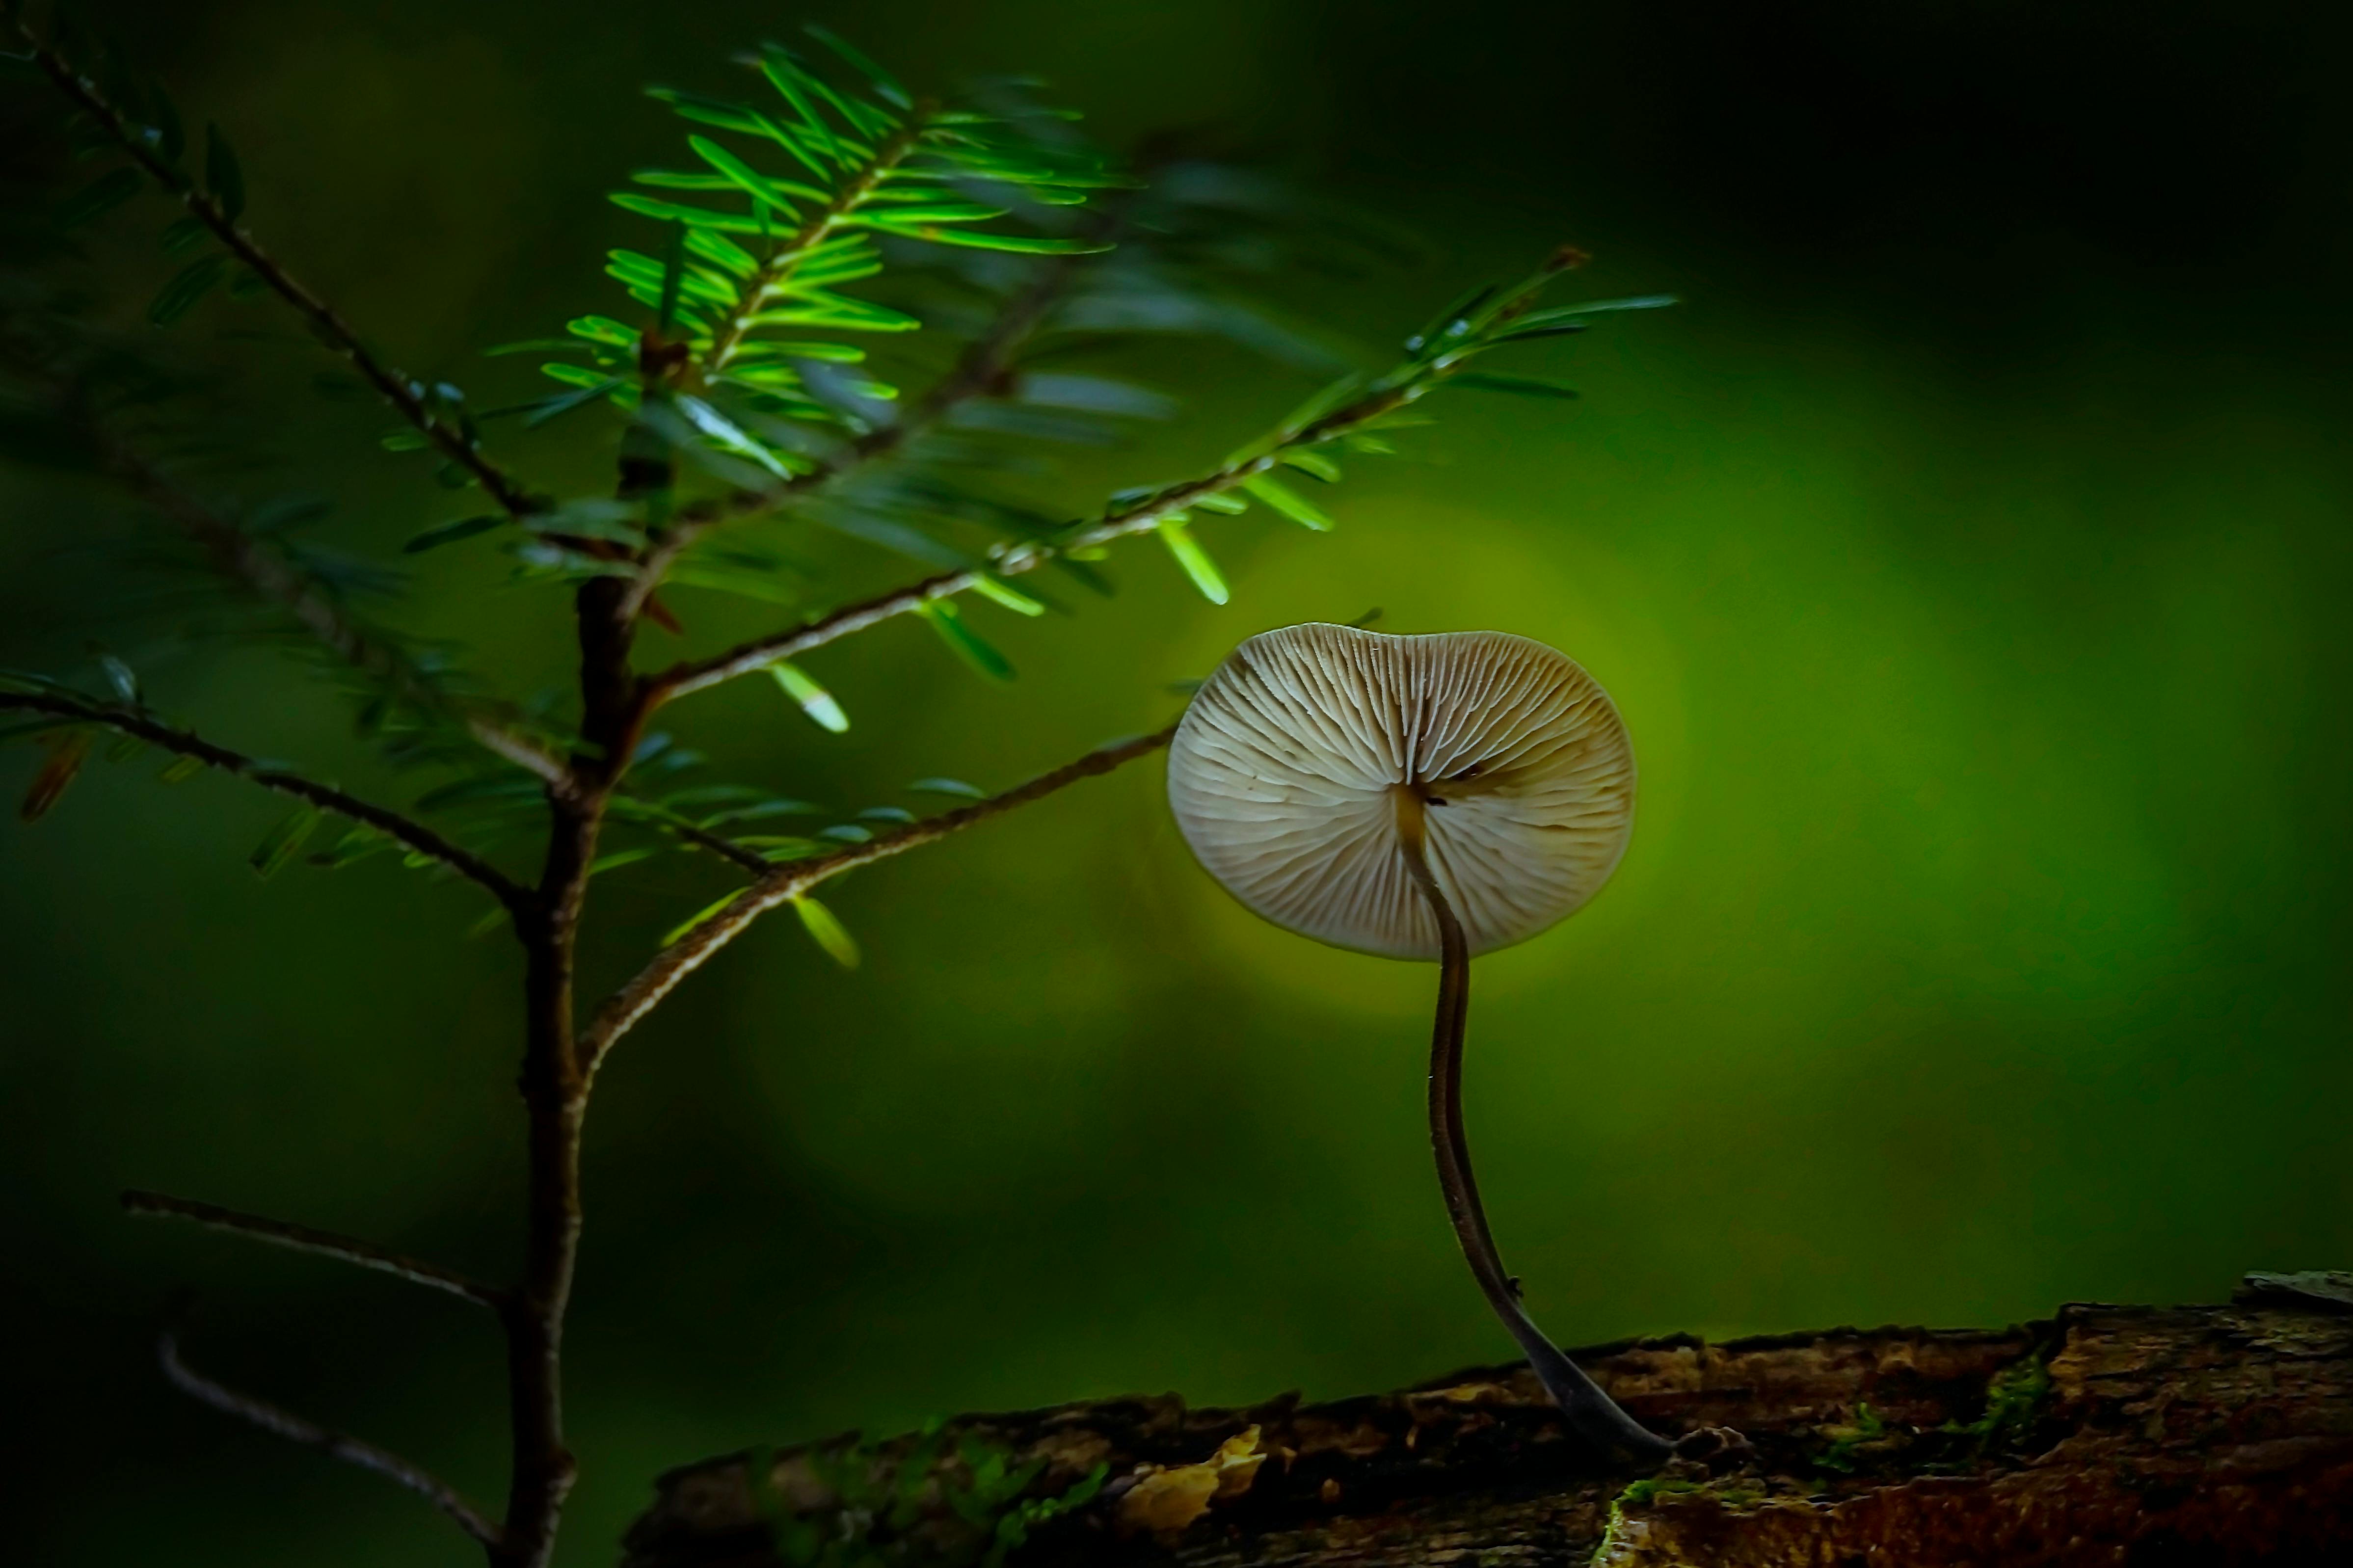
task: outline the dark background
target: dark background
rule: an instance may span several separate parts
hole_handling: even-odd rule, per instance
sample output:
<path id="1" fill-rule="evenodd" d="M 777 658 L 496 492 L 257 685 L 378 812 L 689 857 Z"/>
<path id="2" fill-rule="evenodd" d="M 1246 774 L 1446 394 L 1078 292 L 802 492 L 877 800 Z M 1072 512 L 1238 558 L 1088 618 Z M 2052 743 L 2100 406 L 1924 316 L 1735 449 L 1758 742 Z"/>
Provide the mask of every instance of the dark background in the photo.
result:
<path id="1" fill-rule="evenodd" d="M 1596 252 L 1592 292 L 1678 291 L 1683 309 L 1619 321 L 1549 361 L 1587 393 L 1571 409 L 1460 400 L 1419 464 L 1360 465 L 1328 539 L 1246 520 L 1212 525 L 1238 593 L 1213 610 L 1145 546 L 1126 547 L 1118 607 L 1033 626 L 976 608 L 1025 679 L 983 688 L 905 624 L 811 659 L 859 721 L 837 741 L 746 681 L 677 715 L 739 775 L 858 805 L 936 772 L 1000 785 L 1174 711 L 1168 690 L 1263 626 L 1386 608 L 1396 630 L 1498 626 L 1559 644 L 1619 697 L 1644 766 L 1643 822 L 1610 893 L 1559 931 L 1481 964 L 1469 1110 L 1498 1231 L 1541 1319 L 1571 1342 L 1639 1331 L 2022 1319 L 2066 1300 L 2218 1300 L 2241 1270 L 2353 1260 L 2347 991 L 2347 226 L 2346 14 L 2322 5 L 1107 5 L 128 4 L 89 7 L 245 153 L 253 226 L 406 366 L 520 393 L 529 370 L 475 352 L 613 304 L 599 253 L 644 237 L 601 197 L 629 167 L 671 160 L 679 128 L 636 85 L 729 86 L 731 50 L 808 18 L 831 22 L 924 88 L 986 71 L 1037 71 L 1113 145 L 1174 127 L 1420 237 L 1394 264 L 1275 279 L 1279 301 L 1371 343 L 1568 238 Z M 1429 972 L 1314 948 L 1235 910 L 1186 860 L 1147 764 L 845 885 L 833 900 L 871 956 L 843 974 L 784 928 L 743 942 L 627 1046 L 602 1085 L 587 1150 L 591 1220 L 573 1333 L 571 1420 L 584 1467 L 563 1557 L 601 1563 L 659 1468 L 746 1443 L 1141 1388 L 1217 1401 L 1389 1386 L 1505 1352 L 1452 1249 L 1419 1121 Z M 160 791 L 142 769 L 95 770 L 49 821 L 0 834 L 0 1155 L 15 1541 L 43 1563 L 458 1563 L 472 1552 L 415 1500 L 185 1405 L 151 1372 L 148 1335 L 175 1285 L 201 1287 L 200 1360 L 499 1496 L 503 1437 L 493 1334 L 459 1306 L 334 1267 L 119 1217 L 112 1193 L 147 1184 L 360 1233 L 500 1273 L 515 1242 L 514 964 L 462 892 L 373 868 L 256 882 L 240 860 L 277 812 L 221 780 Z M 382 556 L 449 504 L 374 445 L 378 411 L 313 399 L 301 346 L 214 342 L 259 304 L 199 316 L 183 331 L 235 374 L 221 406 L 343 506 L 337 539 Z M 96 543 L 132 526 L 83 494 L 0 475 L 0 664 L 65 669 L 111 624 Z M 351 750 L 336 708 L 280 660 L 235 653 L 154 668 L 159 698 L 218 738 L 398 793 Z M 1070 479 L 1055 505 L 1193 471 L 1303 395 L 1309 380 L 1207 348 L 1147 361 L 1187 419 Z M 416 625 L 471 639 L 519 690 L 557 678 L 557 603 L 455 550 L 420 566 Z M 616 886 L 590 979 L 608 983 L 714 889 L 682 868 Z M 143 237 L 106 260 L 133 306 L 163 276 Z M 586 486 L 600 458 L 555 437 L 524 460 Z M 699 637 L 760 624 L 713 605 Z"/>

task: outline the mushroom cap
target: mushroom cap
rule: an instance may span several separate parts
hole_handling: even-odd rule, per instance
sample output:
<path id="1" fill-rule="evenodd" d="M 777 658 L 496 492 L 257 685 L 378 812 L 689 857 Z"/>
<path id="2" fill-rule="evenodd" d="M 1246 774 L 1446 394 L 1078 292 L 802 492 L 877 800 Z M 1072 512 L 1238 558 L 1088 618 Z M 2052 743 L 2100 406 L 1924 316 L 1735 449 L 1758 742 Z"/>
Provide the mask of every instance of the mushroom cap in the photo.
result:
<path id="1" fill-rule="evenodd" d="M 1630 834 L 1637 770 L 1624 724 L 1605 691 L 1575 661 L 1533 639 L 1493 631 L 1390 636 L 1330 624 L 1303 624 L 1272 630 L 1242 642 L 1196 693 L 1168 751 L 1168 798 L 1182 833 L 1203 867 L 1244 904 L 1278 925 L 1335 945 L 1393 958 L 1433 960 L 1440 955 L 1438 922 L 1409 871 L 1403 834 L 1418 813 L 1431 874 L 1460 918 L 1473 954 L 1509 946 L 1547 928 L 1588 902 L 1615 869 Z"/>

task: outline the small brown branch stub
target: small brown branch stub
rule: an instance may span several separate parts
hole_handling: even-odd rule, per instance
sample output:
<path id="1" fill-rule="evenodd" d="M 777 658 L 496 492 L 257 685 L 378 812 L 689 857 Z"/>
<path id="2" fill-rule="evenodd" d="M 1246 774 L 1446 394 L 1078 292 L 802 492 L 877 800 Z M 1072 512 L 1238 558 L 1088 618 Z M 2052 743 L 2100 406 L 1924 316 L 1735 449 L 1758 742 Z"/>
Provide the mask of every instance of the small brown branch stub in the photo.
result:
<path id="1" fill-rule="evenodd" d="M 158 1339 L 158 1362 L 166 1379 L 190 1397 L 297 1445 L 376 1473 L 426 1498 L 474 1540 L 495 1552 L 502 1542 L 499 1530 L 455 1489 L 415 1464 L 375 1445 L 319 1425 L 269 1402 L 234 1389 L 189 1367 L 180 1354 L 177 1329 L 167 1329 Z"/>
<path id="2" fill-rule="evenodd" d="M 1174 727 L 1100 748 L 1011 790 L 833 853 L 774 868 L 762 880 L 667 948 L 600 1007 L 578 1045 L 584 1071 L 592 1076 L 618 1039 L 690 974 L 765 914 L 842 873 L 933 842 L 1165 747 L 1176 732 Z"/>
<path id="3" fill-rule="evenodd" d="M 0 711 L 13 710 L 37 712 L 104 727 L 143 741 L 381 832 L 411 851 L 439 863 L 485 889 L 511 910 L 527 908 L 531 894 L 494 867 L 427 826 L 393 811 L 223 747 L 131 708 L 43 694 L 0 691 Z"/>
<path id="4" fill-rule="evenodd" d="M 353 1237 L 238 1211 L 204 1202 L 135 1189 L 121 1194 L 122 1207 L 133 1215 L 180 1219 L 295 1251 L 331 1258 L 437 1289 L 498 1311 L 506 1310 L 508 1293 L 436 1265 L 401 1255 Z"/>

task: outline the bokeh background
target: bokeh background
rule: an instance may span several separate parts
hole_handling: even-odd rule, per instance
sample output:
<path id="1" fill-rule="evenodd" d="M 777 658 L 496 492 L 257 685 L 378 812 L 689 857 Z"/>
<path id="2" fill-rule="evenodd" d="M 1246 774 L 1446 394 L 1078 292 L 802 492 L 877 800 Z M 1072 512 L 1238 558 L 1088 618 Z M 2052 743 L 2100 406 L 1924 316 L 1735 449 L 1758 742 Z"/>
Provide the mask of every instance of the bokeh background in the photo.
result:
<path id="1" fill-rule="evenodd" d="M 109 0 L 90 8 L 245 152 L 254 224 L 406 366 L 520 391 L 528 365 L 474 353 L 613 301 L 596 258 L 636 235 L 600 193 L 678 135 L 637 83 L 724 84 L 730 50 L 804 18 L 832 22 L 926 86 L 984 71 L 1037 71 L 1112 144 L 1180 127 L 1421 237 L 1389 265 L 1276 278 L 1277 301 L 1379 345 L 1459 289 L 1573 238 L 1596 252 L 1592 292 L 1677 291 L 1688 300 L 1528 359 L 1583 387 L 1574 406 L 1457 396 L 1417 463 L 1357 463 L 1324 538 L 1254 518 L 1205 525 L 1238 590 L 1212 608 L 1147 544 L 1123 550 L 1116 604 L 1037 624 L 975 607 L 1023 679 L 984 686 L 908 621 L 812 657 L 856 722 L 829 738 L 753 681 L 673 710 L 731 773 L 854 807 L 941 772 L 997 786 L 1174 713 L 1170 689 L 1266 626 L 1383 609 L 1390 630 L 1501 626 L 1567 648 L 1618 697 L 1645 770 L 1641 823 L 1615 885 L 1573 922 L 1479 966 L 1468 1110 L 1499 1236 L 1559 1337 L 2025 1319 L 2066 1300 L 2219 1300 L 2241 1270 L 2353 1261 L 2348 1001 L 2348 253 L 2345 13 L 2321 5 L 1398 4 L 1305 0 L 647 5 L 580 0 Z M 837 971 L 786 921 L 742 942 L 627 1045 L 600 1087 L 586 1158 L 592 1218 L 572 1331 L 571 1423 L 584 1468 L 562 1559 L 601 1563 L 659 1468 L 746 1443 L 1139 1389 L 1218 1401 L 1387 1387 L 1506 1352 L 1453 1248 L 1430 1174 L 1419 1095 L 1431 972 L 1324 950 L 1253 921 L 1191 866 L 1145 764 L 839 887 L 868 966 Z M 515 963 L 465 891 L 371 867 L 258 882 L 242 864 L 274 805 L 218 779 L 164 791 L 142 769 L 95 768 L 51 819 L 0 834 L 0 1150 L 14 1549 L 46 1563 L 461 1563 L 474 1553 L 414 1499 L 186 1405 L 152 1373 L 149 1335 L 174 1287 L 201 1289 L 200 1361 L 499 1495 L 503 1432 L 493 1334 L 463 1308 L 366 1275 L 118 1216 L 115 1190 L 146 1184 L 354 1232 L 499 1272 L 516 1240 Z M 225 403 L 343 510 L 332 538 L 378 554 L 449 510 L 413 465 L 376 450 L 377 411 L 314 399 L 300 349 L 203 344 L 251 306 L 184 329 L 237 374 Z M 0 473 L 0 664 L 65 668 L 111 627 L 101 543 L 127 525 L 87 497 Z M 1180 477 L 1299 398 L 1309 379 L 1209 348 L 1141 364 L 1187 417 L 1040 492 L 1075 515 L 1113 484 Z M 157 699 L 223 740 L 396 793 L 295 668 L 245 652 L 151 668 Z M 467 637 L 522 690 L 556 678 L 560 605 L 457 549 L 424 559 L 414 624 Z M 689 863 L 607 883 L 591 978 L 614 978 L 716 887 Z M 519 453 L 537 471 L 594 481 L 586 432 Z M 687 595 L 702 639 L 759 619 Z"/>

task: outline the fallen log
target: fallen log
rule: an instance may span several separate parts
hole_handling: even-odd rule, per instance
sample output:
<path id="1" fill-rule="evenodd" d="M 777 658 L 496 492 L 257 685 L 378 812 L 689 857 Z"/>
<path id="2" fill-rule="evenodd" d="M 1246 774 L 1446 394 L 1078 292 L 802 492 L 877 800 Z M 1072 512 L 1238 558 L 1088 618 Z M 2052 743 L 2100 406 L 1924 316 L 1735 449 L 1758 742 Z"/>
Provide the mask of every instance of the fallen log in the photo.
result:
<path id="1" fill-rule="evenodd" d="M 624 1568 L 1054 1568 L 1169 1562 L 1188 1568 L 1330 1568 L 1461 1563 L 1467 1568 L 1862 1565 L 2353 1563 L 2353 1275 L 2252 1276 L 2230 1307 L 2066 1306 L 2051 1319 L 2000 1330 L 1839 1329 L 1711 1343 L 1681 1335 L 1598 1347 L 1577 1357 L 1635 1417 L 1664 1432 L 1718 1426 L 1744 1435 L 1647 1477 L 1599 1470 L 1573 1446 L 1525 1367 L 1478 1368 L 1413 1389 L 1310 1405 L 1290 1394 L 1247 1409 L 1190 1409 L 1176 1396 L 1119 1398 L 1010 1415 L 974 1415 L 871 1446 L 855 1437 L 724 1456 L 670 1472 L 625 1540 Z"/>

